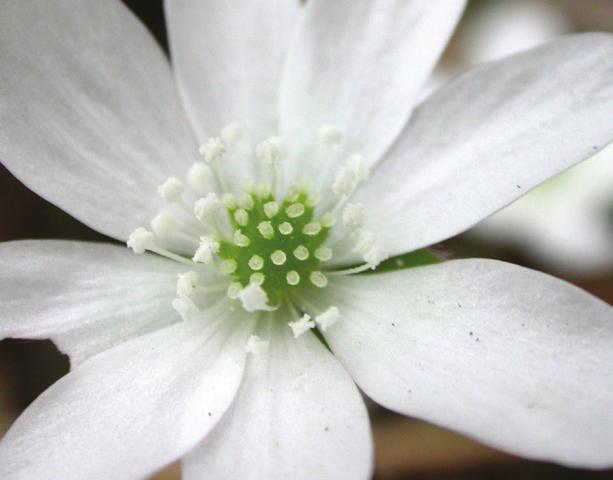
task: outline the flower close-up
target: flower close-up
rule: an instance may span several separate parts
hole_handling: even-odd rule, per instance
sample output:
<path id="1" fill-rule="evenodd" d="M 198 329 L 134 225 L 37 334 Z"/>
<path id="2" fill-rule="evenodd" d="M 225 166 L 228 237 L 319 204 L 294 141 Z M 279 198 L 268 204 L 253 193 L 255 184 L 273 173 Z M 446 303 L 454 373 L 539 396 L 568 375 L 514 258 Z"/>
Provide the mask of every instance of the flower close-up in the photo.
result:
<path id="1" fill-rule="evenodd" d="M 420 103 L 420 94 L 465 9 L 463 0 L 249 0 L 167 0 L 164 5 L 170 49 L 170 60 L 138 19 L 118 0 L 3 0 L 0 15 L 0 162 L 24 185 L 86 225 L 109 237 L 109 241 L 23 240 L 0 243 L 0 338 L 51 339 L 70 359 L 71 370 L 36 399 L 0 439 L 0 479 L 140 479 L 180 460 L 183 479 L 367 479 L 373 471 L 373 444 L 365 398 L 392 411 L 439 425 L 515 455 L 595 470 L 613 467 L 613 311 L 610 305 L 571 284 L 537 271 L 496 260 L 445 258 L 429 248 L 472 227 L 549 178 L 601 151 L 613 140 L 613 34 L 599 33 L 568 34 L 538 47 L 475 67 L 455 78 Z"/>

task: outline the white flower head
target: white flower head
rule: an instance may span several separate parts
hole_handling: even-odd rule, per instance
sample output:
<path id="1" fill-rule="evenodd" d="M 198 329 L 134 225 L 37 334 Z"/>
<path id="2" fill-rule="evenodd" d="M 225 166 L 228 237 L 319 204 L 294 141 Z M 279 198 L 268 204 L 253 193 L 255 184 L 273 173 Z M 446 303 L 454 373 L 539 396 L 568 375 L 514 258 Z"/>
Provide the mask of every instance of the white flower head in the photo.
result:
<path id="1" fill-rule="evenodd" d="M 551 176 L 603 149 L 611 140 L 613 40 L 607 33 L 570 36 L 464 73 L 416 107 L 415 100 L 462 11 L 463 1 L 401 2 L 340 1 L 277 2 L 274 8 L 238 9 L 230 2 L 167 1 L 166 8 L 173 66 L 120 2 L 32 2 L 4 1 L 0 29 L 2 67 L 0 159 L 17 178 L 88 225 L 113 238 L 126 240 L 130 250 L 110 244 L 51 241 L 8 242 L 0 246 L 0 338 L 51 338 L 71 359 L 72 371 L 29 406 L 0 442 L 0 478 L 11 480 L 46 478 L 146 478 L 179 458 L 186 478 L 252 477 L 272 466 L 278 478 L 369 478 L 372 468 L 372 442 L 366 408 L 357 387 L 386 408 L 438 423 L 512 453 L 578 467 L 601 468 L 613 466 L 613 390 L 609 373 L 613 360 L 612 307 L 563 281 L 503 262 L 474 259 L 439 261 L 424 248 L 459 234 Z M 399 261 L 379 265 L 388 256 L 401 256 Z M 236 455 L 237 438 L 247 455 Z"/>

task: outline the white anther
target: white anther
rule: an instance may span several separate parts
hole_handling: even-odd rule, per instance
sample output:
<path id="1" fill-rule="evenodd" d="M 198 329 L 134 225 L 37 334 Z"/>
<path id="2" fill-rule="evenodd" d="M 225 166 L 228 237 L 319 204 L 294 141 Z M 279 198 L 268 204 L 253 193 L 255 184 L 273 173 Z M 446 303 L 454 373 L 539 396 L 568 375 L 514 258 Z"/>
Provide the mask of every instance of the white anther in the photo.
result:
<path id="1" fill-rule="evenodd" d="M 194 214 L 199 221 L 205 222 L 207 217 L 215 210 L 221 206 L 221 203 L 218 197 L 214 192 L 209 192 L 206 197 L 200 199 L 195 202 L 193 208 Z"/>
<path id="2" fill-rule="evenodd" d="M 353 228 L 360 228 L 363 222 L 365 213 L 365 209 L 363 205 L 359 203 L 348 203 L 345 208 L 342 215 L 342 220 L 345 227 L 353 229 Z"/>
<path id="3" fill-rule="evenodd" d="M 176 288 L 177 295 L 181 298 L 185 297 L 189 297 L 194 291 L 198 283 L 198 276 L 196 272 L 192 271 L 189 271 L 181 274 L 178 274 L 178 278 Z"/>
<path id="4" fill-rule="evenodd" d="M 259 232 L 264 238 L 269 239 L 273 238 L 274 234 L 274 229 L 270 221 L 263 221 L 258 224 L 257 228 Z"/>
<path id="5" fill-rule="evenodd" d="M 254 355 L 258 355 L 263 353 L 267 351 L 269 347 L 270 342 L 268 341 L 262 340 L 259 336 L 255 335 L 251 335 L 248 340 L 245 349 L 246 352 Z"/>
<path id="6" fill-rule="evenodd" d="M 281 234 L 285 235 L 289 235 L 293 232 L 293 227 L 291 223 L 287 222 L 282 222 L 278 227 L 279 230 Z"/>
<path id="7" fill-rule="evenodd" d="M 266 292 L 258 285 L 251 282 L 248 286 L 241 290 L 239 294 L 239 298 L 243 307 L 247 312 L 264 311 L 273 311 L 275 308 L 268 306 L 268 298 Z"/>
<path id="8" fill-rule="evenodd" d="M 228 275 L 233 273 L 236 271 L 237 267 L 237 262 L 233 259 L 226 259 L 221 262 L 219 267 L 221 272 Z"/>
<path id="9" fill-rule="evenodd" d="M 314 254 L 317 259 L 323 262 L 324 262 L 328 261 L 332 259 L 333 253 L 332 249 L 328 247 L 321 247 L 317 249 L 316 249 Z"/>
<path id="10" fill-rule="evenodd" d="M 242 291 L 243 287 L 242 286 L 239 282 L 233 282 L 228 286 L 227 293 L 228 298 L 233 299 L 238 299 L 241 291 Z"/>
<path id="11" fill-rule="evenodd" d="M 157 237 L 164 238 L 168 238 L 177 232 L 177 225 L 176 221 L 173 216 L 166 212 L 162 211 L 157 214 L 150 222 L 153 232 Z"/>
<path id="12" fill-rule="evenodd" d="M 245 226 L 248 224 L 249 220 L 249 216 L 247 211 L 242 208 L 238 208 L 234 213 L 234 218 L 237 224 L 241 226 Z"/>
<path id="13" fill-rule="evenodd" d="M 246 247 L 250 245 L 250 239 L 242 233 L 240 229 L 239 229 L 234 232 L 233 238 L 234 244 L 240 247 Z"/>
<path id="14" fill-rule="evenodd" d="M 333 306 L 328 308 L 325 312 L 315 317 L 315 321 L 321 330 L 325 331 L 333 325 L 337 323 L 342 317 L 337 307 Z"/>
<path id="15" fill-rule="evenodd" d="M 220 245 L 218 241 L 211 237 L 205 236 L 201 236 L 199 246 L 194 255 L 191 259 L 195 262 L 207 264 L 211 263 L 214 254 L 218 253 Z"/>
<path id="16" fill-rule="evenodd" d="M 254 205 L 254 201 L 252 195 L 246 192 L 245 192 L 240 196 L 239 201 L 240 206 L 247 210 L 248 210 L 252 209 Z"/>
<path id="17" fill-rule="evenodd" d="M 160 196 L 166 201 L 171 202 L 175 200 L 180 196 L 184 189 L 184 185 L 182 181 L 175 177 L 171 176 L 162 184 L 158 186 L 157 190 Z"/>
<path id="18" fill-rule="evenodd" d="M 289 285 L 294 286 L 299 284 L 300 282 L 300 275 L 294 270 L 290 270 L 286 275 L 286 281 Z"/>
<path id="19" fill-rule="evenodd" d="M 320 223 L 316 222 L 312 222 L 307 224 L 303 227 L 303 232 L 305 235 L 314 236 L 318 234 L 321 231 L 322 227 Z"/>
<path id="20" fill-rule="evenodd" d="M 174 299 L 172 303 L 172 307 L 177 311 L 183 320 L 188 320 L 195 317 L 199 312 L 199 310 L 191 299 L 186 297 L 180 297 Z"/>
<path id="21" fill-rule="evenodd" d="M 315 324 L 309 315 L 305 313 L 300 319 L 292 322 L 289 322 L 288 325 L 291 329 L 295 338 L 299 337 L 311 329 L 315 327 Z"/>
<path id="22" fill-rule="evenodd" d="M 219 137 L 213 137 L 208 139 L 206 143 L 200 146 L 199 152 L 204 158 L 207 163 L 213 162 L 217 160 L 224 155 L 225 151 L 225 147 L 222 141 Z"/>
<path id="23" fill-rule="evenodd" d="M 285 253 L 281 250 L 275 250 L 271 255 L 270 257 L 273 264 L 279 266 L 285 264 L 287 257 Z"/>
<path id="24" fill-rule="evenodd" d="M 286 212 L 289 217 L 292 218 L 296 218 L 304 214 L 305 210 L 305 206 L 301 203 L 294 203 L 292 204 L 286 208 Z"/>
<path id="25" fill-rule="evenodd" d="M 248 264 L 249 268 L 253 270 L 257 271 L 262 269 L 264 265 L 264 260 L 261 256 L 257 255 L 254 255 L 249 259 Z"/>
<path id="26" fill-rule="evenodd" d="M 387 256 L 380 247 L 380 246 L 375 244 L 363 254 L 363 259 L 368 265 L 371 269 L 375 269 L 381 262 L 387 258 Z"/>
<path id="27" fill-rule="evenodd" d="M 279 165 L 285 158 L 287 154 L 287 147 L 281 138 L 277 137 L 271 137 L 259 143 L 256 147 L 256 155 L 258 159 L 267 165 L 272 166 Z"/>
<path id="28" fill-rule="evenodd" d="M 224 206 L 229 209 L 233 209 L 237 207 L 238 205 L 235 197 L 234 194 L 227 192 L 222 195 L 222 199 L 221 199 Z"/>
<path id="29" fill-rule="evenodd" d="M 205 195 L 210 190 L 210 186 L 212 182 L 212 174 L 210 168 L 202 162 L 195 162 L 190 168 L 187 174 L 187 182 L 190 188 L 199 195 Z"/>
<path id="30" fill-rule="evenodd" d="M 321 216 L 320 222 L 323 227 L 328 228 L 332 227 L 336 223 L 336 219 L 335 215 L 331 212 L 327 212 Z"/>
<path id="31" fill-rule="evenodd" d="M 311 282 L 314 285 L 319 288 L 324 288 L 328 285 L 328 280 L 326 276 L 322 272 L 318 271 L 314 271 L 310 273 L 309 278 Z"/>
<path id="32" fill-rule="evenodd" d="M 259 272 L 254 272 L 256 273 L 251 274 L 249 280 L 249 282 L 253 284 L 260 285 L 260 286 L 264 283 L 265 279 L 265 275 L 263 273 Z"/>
<path id="33" fill-rule="evenodd" d="M 221 131 L 221 137 L 224 143 L 228 145 L 233 145 L 237 143 L 241 139 L 242 135 L 242 129 L 241 125 L 237 122 L 232 122 L 224 127 Z"/>
<path id="34" fill-rule="evenodd" d="M 318 137 L 321 142 L 327 144 L 337 144 L 341 142 L 343 137 L 342 132 L 339 128 L 331 125 L 321 125 L 318 130 Z"/>
<path id="35" fill-rule="evenodd" d="M 133 250 L 134 253 L 139 254 L 143 254 L 147 250 L 154 246 L 154 237 L 153 233 L 141 227 L 137 227 L 129 236 L 127 242 L 127 247 Z"/>
<path id="36" fill-rule="evenodd" d="M 270 218 L 274 217 L 278 212 L 279 210 L 279 206 L 276 201 L 272 201 L 264 204 L 264 212 L 267 217 Z"/>
<path id="37" fill-rule="evenodd" d="M 309 256 L 309 251 L 304 245 L 300 245 L 294 249 L 293 253 L 296 258 L 301 261 L 305 261 Z"/>

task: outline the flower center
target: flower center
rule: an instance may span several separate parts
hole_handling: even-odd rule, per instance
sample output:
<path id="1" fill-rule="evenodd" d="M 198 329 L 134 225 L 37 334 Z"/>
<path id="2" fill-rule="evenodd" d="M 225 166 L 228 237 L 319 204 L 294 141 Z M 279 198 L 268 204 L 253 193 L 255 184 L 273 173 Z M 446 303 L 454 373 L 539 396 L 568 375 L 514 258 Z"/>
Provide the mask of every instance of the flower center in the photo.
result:
<path id="1" fill-rule="evenodd" d="M 357 273 L 377 266 L 385 258 L 373 233 L 362 229 L 365 206 L 348 202 L 356 187 L 369 176 L 362 155 L 355 154 L 343 159 L 338 159 L 342 135 L 336 127 L 322 126 L 317 133 L 317 143 L 312 149 L 325 180 L 329 167 L 337 171 L 320 191 L 305 181 L 285 189 L 276 183 L 282 162 L 295 162 L 283 140 L 277 137 L 266 138 L 254 147 L 244 140 L 239 124 L 231 124 L 221 130 L 220 136 L 211 138 L 198 149 L 204 160 L 191 166 L 184 180 L 171 176 L 157 188 L 166 205 L 151 221 L 151 231 L 139 226 L 130 236 L 126 244 L 138 254 L 150 251 L 188 266 L 189 270 L 179 275 L 173 307 L 184 318 L 196 316 L 224 292 L 231 302 L 238 300 L 247 312 L 287 309 L 293 334 L 297 337 L 315 326 L 324 330 L 337 322 L 341 315 L 336 306 L 320 312 L 306 302 L 303 289 L 324 289 L 333 276 Z M 241 160 L 240 165 L 266 164 L 269 171 L 268 179 L 254 178 L 242 191 L 232 190 L 223 173 L 231 171 L 233 158 Z M 333 265 L 354 262 L 357 253 L 365 263 L 343 270 L 334 269 Z M 257 351 L 263 345 L 253 338 L 248 350 Z"/>
<path id="2" fill-rule="evenodd" d="M 259 285 L 266 292 L 270 305 L 279 305 L 290 298 L 293 292 L 307 285 L 322 288 L 327 285 L 327 278 L 320 268 L 321 264 L 332 259 L 332 248 L 324 246 L 335 218 L 329 213 L 317 218 L 315 212 L 316 202 L 306 188 L 291 188 L 281 201 L 276 200 L 270 188 L 265 186 L 245 192 L 237 201 L 226 199 L 228 222 L 233 233 L 232 238 L 219 240 L 218 255 L 221 259 L 220 270 L 233 278 L 233 282 L 230 294 L 234 296 L 250 284 Z"/>

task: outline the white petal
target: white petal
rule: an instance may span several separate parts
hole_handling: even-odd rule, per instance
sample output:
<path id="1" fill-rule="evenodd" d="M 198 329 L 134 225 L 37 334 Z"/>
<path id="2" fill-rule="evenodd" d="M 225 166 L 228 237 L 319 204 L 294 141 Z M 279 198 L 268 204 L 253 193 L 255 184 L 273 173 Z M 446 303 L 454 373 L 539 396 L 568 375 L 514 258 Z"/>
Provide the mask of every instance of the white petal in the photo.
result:
<path id="1" fill-rule="evenodd" d="M 395 0 L 374 2 L 370 0 L 308 0 L 306 11 L 290 49 L 282 83 L 280 111 L 282 134 L 299 152 L 316 138 L 318 128 L 322 125 L 333 125 L 343 130 L 345 141 L 343 149 L 347 154 L 360 152 L 372 163 L 376 162 L 392 143 L 406 122 L 415 103 L 417 93 L 433 67 L 445 45 L 463 9 L 464 0 Z M 304 174 L 305 167 L 315 176 L 322 167 L 311 160 L 296 166 L 296 174 Z"/>
<path id="2" fill-rule="evenodd" d="M 277 101 L 282 65 L 290 36 L 301 10 L 299 0 L 245 0 L 229 2 L 221 2 L 214 0 L 165 0 L 173 64 L 184 103 L 201 142 L 205 141 L 207 137 L 218 135 L 222 127 L 237 120 L 253 134 L 253 140 L 257 142 L 277 133 Z M 236 166 L 237 158 L 233 158 L 231 168 L 237 171 L 241 166 Z"/>
<path id="3" fill-rule="evenodd" d="M 356 199 L 367 205 L 376 206 L 376 211 L 366 219 L 366 228 L 380 232 L 389 253 L 398 254 L 432 244 L 448 238 L 474 225 L 549 177 L 594 154 L 612 140 L 611 115 L 613 104 L 613 36 L 606 34 L 582 34 L 568 37 L 536 49 L 476 68 L 442 89 L 417 110 L 402 136 L 391 152 L 379 165 Z"/>
<path id="4" fill-rule="evenodd" d="M 183 322 L 131 341 L 95 356 L 72 371 L 40 396 L 15 423 L 0 444 L 0 476 L 5 480 L 19 480 L 45 478 L 83 480 L 132 479 L 141 478 L 179 457 L 196 444 L 216 424 L 230 404 L 239 386 L 244 367 L 244 346 L 250 330 L 245 319 L 243 323 L 221 318 L 207 324 Z M 233 328 L 239 323 L 244 327 Z"/>
<path id="5" fill-rule="evenodd" d="M 260 336 L 271 342 L 267 351 L 249 357 L 245 378 L 233 405 L 214 431 L 183 460 L 183 475 L 186 480 L 196 480 L 205 476 L 217 479 L 341 479 L 368 479 L 372 462 L 372 445 L 366 409 L 354 384 L 340 364 L 312 334 L 306 334 L 295 340 L 282 319 L 276 318 L 277 325 L 266 328 Z"/>
<path id="6" fill-rule="evenodd" d="M 65 241 L 19 241 L 0 244 L 0 339 L 8 337 L 36 339 L 51 338 L 62 351 L 70 355 L 73 366 L 93 355 L 133 337 L 144 334 L 179 320 L 171 305 L 175 292 L 178 273 L 185 272 L 186 267 L 152 255 L 135 255 L 126 248 L 112 245 Z"/>
<path id="7" fill-rule="evenodd" d="M 0 56 L 3 65 L 0 75 L 0 159 L 7 168 L 30 188 L 88 225 L 106 234 L 123 239 L 137 226 L 147 224 L 161 204 L 155 189 L 171 174 L 182 173 L 196 155 L 195 141 L 180 106 L 168 62 L 148 32 L 119 1 L 83 1 L 10 0 L 3 2 L 0 20 Z"/>
<path id="8" fill-rule="evenodd" d="M 492 260 L 460 260 L 384 274 L 349 277 L 329 285 L 329 303 L 337 305 L 344 319 L 325 333 L 326 340 L 366 394 L 385 407 L 448 427 L 515 454 L 576 466 L 601 468 L 613 465 L 613 378 L 610 373 L 613 360 L 613 309 L 603 302 L 564 282 L 534 271 Z"/>
<path id="9" fill-rule="evenodd" d="M 613 209 L 613 143 L 596 155 L 536 188 L 499 212 L 477 225 L 472 233 L 493 242 L 515 245 L 534 256 L 540 262 L 546 263 L 554 271 L 563 271 L 574 275 L 605 274 L 613 270 L 613 230 L 611 226 L 611 216 Z"/>

